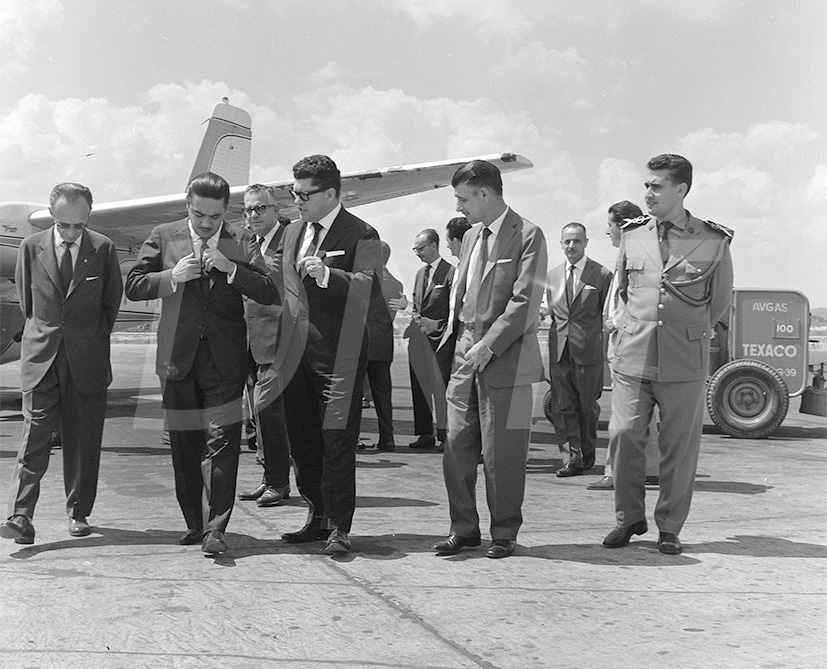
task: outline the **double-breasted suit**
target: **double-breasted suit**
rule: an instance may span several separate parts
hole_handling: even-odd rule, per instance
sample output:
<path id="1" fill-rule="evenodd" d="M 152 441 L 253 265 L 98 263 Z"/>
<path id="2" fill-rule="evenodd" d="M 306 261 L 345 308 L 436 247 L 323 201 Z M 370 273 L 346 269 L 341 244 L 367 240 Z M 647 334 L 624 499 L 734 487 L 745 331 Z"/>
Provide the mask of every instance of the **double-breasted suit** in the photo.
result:
<path id="1" fill-rule="evenodd" d="M 107 237 L 87 229 L 81 235 L 72 278 L 65 296 L 57 260 L 54 227 L 23 239 L 18 252 L 15 280 L 20 307 L 25 317 L 21 348 L 21 384 L 24 418 L 23 438 L 12 477 L 9 514 L 32 517 L 40 490 L 40 481 L 48 466 L 53 432 L 59 431 L 63 450 L 63 466 L 67 513 L 70 518 L 85 519 L 91 512 L 95 500 L 108 387 L 112 380 L 110 361 L 110 334 L 115 324 L 122 293 L 122 280 L 115 246 Z"/>
<path id="2" fill-rule="evenodd" d="M 614 458 L 615 500 L 618 526 L 626 526 L 644 520 L 645 443 L 655 403 L 660 407 L 660 492 L 654 516 L 660 532 L 679 534 L 690 507 L 702 431 L 706 377 L 708 373 L 710 340 L 716 323 L 725 317 L 731 303 L 733 275 L 729 244 L 732 234 L 725 227 L 693 217 L 687 211 L 683 221 L 675 222 L 667 240 L 668 260 L 663 261 L 657 219 L 645 215 L 623 226 L 617 269 L 620 307 L 614 318 L 613 394 L 609 444 Z"/>
<path id="3" fill-rule="evenodd" d="M 284 383 L 278 373 L 275 363 L 280 330 L 282 308 L 280 298 L 274 304 L 262 304 L 247 298 L 244 303 L 252 371 L 255 380 L 251 411 L 255 411 L 259 459 L 264 463 L 263 484 L 281 490 L 289 486 L 290 454 L 283 398 Z M 268 268 L 272 268 L 281 249 L 284 227 L 277 223 L 272 236 L 264 249 L 254 237 L 249 238 L 250 254 L 257 251 L 261 254 Z"/>
<path id="4" fill-rule="evenodd" d="M 465 537 L 480 537 L 475 488 L 479 456 L 483 455 L 487 502 L 491 515 L 491 539 L 514 541 L 522 521 L 521 505 L 523 500 L 532 408 L 532 384 L 543 379 L 542 361 L 537 336 L 538 319 L 547 268 L 547 251 L 544 235 L 539 228 L 509 208 L 491 226 L 497 226 L 479 287 L 473 323 L 460 321 L 474 248 L 482 238 L 483 223 L 474 224 L 464 235 L 461 259 L 455 274 L 448 328 L 443 335 L 441 346 L 457 336 L 453 370 L 448 387 L 448 434 L 443 463 L 451 520 L 450 533 Z M 479 340 L 494 354 L 481 373 L 477 372 L 464 355 Z"/>
<path id="5" fill-rule="evenodd" d="M 598 421 L 600 410 L 598 401 L 602 393 L 604 353 L 603 340 L 603 310 L 613 273 L 595 261 L 585 257 L 585 264 L 569 299 L 566 294 L 567 262 L 550 270 L 547 279 L 547 301 L 550 315 L 549 354 L 550 375 L 552 386 L 552 411 L 556 436 L 564 462 L 588 467 L 594 462 Z"/>
<path id="6" fill-rule="evenodd" d="M 181 258 L 195 252 L 188 219 L 156 226 L 144 243 L 126 280 L 126 296 L 132 300 L 163 299 L 157 337 L 156 371 L 161 381 L 166 425 L 169 432 L 178 501 L 189 530 L 225 532 L 233 508 L 241 433 L 241 397 L 248 369 L 248 349 L 243 296 L 266 304 L 276 301 L 276 289 L 256 249 L 248 246 L 241 233 L 222 222 L 216 248 L 237 267 L 231 283 L 225 273 L 214 269 L 204 276 L 173 286 L 172 270 Z M 202 507 L 202 490 L 206 492 Z"/>
<path id="7" fill-rule="evenodd" d="M 362 409 L 361 399 L 368 347 L 366 324 L 374 277 L 382 268 L 382 257 L 379 236 L 372 227 L 341 207 L 321 240 L 317 254 L 329 270 L 328 286 L 323 289 L 310 274 L 302 276 L 297 267 L 307 224 L 294 223 L 285 230 L 278 282 L 283 292 L 282 332 L 277 356 L 280 375 L 286 380 L 285 401 L 288 431 L 299 491 L 309 504 L 311 513 L 322 527 L 350 532 L 355 505 L 355 455 Z"/>
<path id="8" fill-rule="evenodd" d="M 414 434 L 419 435 L 434 435 L 434 414 L 436 415 L 437 437 L 441 442 L 446 437 L 447 417 L 446 390 L 453 360 L 455 338 L 441 347 L 440 342 L 447 327 L 450 310 L 450 297 L 456 267 L 440 257 L 429 277 L 428 285 L 425 285 L 425 265 L 417 271 L 414 284 L 412 314 L 410 323 L 404 334 L 408 341 L 409 369 L 414 417 Z"/>

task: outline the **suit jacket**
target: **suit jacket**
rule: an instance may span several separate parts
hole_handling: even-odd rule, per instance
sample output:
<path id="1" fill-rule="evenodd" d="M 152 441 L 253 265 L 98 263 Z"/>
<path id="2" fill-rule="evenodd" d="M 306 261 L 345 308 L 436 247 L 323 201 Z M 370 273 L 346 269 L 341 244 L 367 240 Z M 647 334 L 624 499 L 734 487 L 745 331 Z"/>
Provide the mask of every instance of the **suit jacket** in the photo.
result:
<path id="1" fill-rule="evenodd" d="M 156 372 L 162 380 L 180 380 L 188 374 L 194 361 L 200 337 L 205 336 L 209 342 L 217 370 L 224 379 L 237 382 L 244 379 L 248 371 L 246 330 L 242 294 L 264 304 L 272 304 L 276 298 L 276 288 L 265 267 L 257 249 L 250 249 L 239 230 L 230 230 L 224 222 L 218 241 L 218 251 L 238 265 L 233 284 L 228 283 L 226 274 L 214 269 L 210 272 L 211 286 L 205 296 L 197 279 L 179 285 L 174 291 L 170 275 L 178 260 L 194 251 L 187 218 L 155 227 L 143 245 L 126 281 L 126 296 L 135 301 L 163 298 L 157 341 Z"/>
<path id="2" fill-rule="evenodd" d="M 404 336 L 413 337 L 417 330 L 427 337 L 432 350 L 436 350 L 447 327 L 450 310 L 450 298 L 455 272 L 455 267 L 441 258 L 430 278 L 430 284 L 425 291 L 424 282 L 425 266 L 421 267 L 416 273 L 413 295 L 412 318 Z"/>
<path id="3" fill-rule="evenodd" d="M 657 220 L 646 215 L 623 226 L 617 266 L 618 294 L 621 306 L 614 319 L 616 324 L 613 370 L 629 375 L 669 382 L 702 380 L 707 376 L 709 361 L 709 342 L 715 324 L 724 318 L 732 299 L 733 273 L 729 246 L 731 232 L 719 225 L 690 216 L 683 231 L 671 244 L 671 257 L 663 263 L 658 238 Z"/>
<path id="4" fill-rule="evenodd" d="M 604 359 L 603 346 L 603 309 L 613 274 L 597 262 L 587 258 L 582 274 L 575 286 L 570 307 L 566 298 L 566 272 L 568 263 L 564 263 L 549 271 L 547 281 L 547 300 L 551 322 L 549 337 L 549 359 L 551 363 L 558 363 L 567 342 L 571 358 L 576 364 L 583 365 L 602 364 Z"/>
<path id="5" fill-rule="evenodd" d="M 367 325 L 369 338 L 368 360 L 389 362 L 393 360 L 394 337 L 393 322 L 396 312 L 388 307 L 388 300 L 397 299 L 402 296 L 403 288 L 401 282 L 388 271 L 387 267 L 383 267 L 380 273 L 375 274 L 371 294 Z"/>
<path id="6" fill-rule="evenodd" d="M 81 393 L 90 394 L 102 391 L 108 387 L 112 379 L 110 360 L 110 335 L 116 321 L 122 294 L 122 281 L 115 244 L 105 236 L 87 229 L 83 231 L 71 284 L 64 299 L 55 251 L 53 227 L 25 238 L 19 247 L 15 278 L 20 307 L 26 319 L 21 344 L 21 388 L 25 393 L 35 388 L 51 366 L 62 341 L 74 383 Z"/>
<path id="7" fill-rule="evenodd" d="M 282 308 L 279 300 L 272 304 L 261 304 L 249 298 L 244 300 L 244 307 L 250 351 L 255 362 L 261 365 L 272 364 L 275 360 L 280 327 Z M 264 253 L 264 261 L 268 269 L 274 267 L 276 257 L 280 253 L 285 228 L 277 223 L 277 229 Z M 253 237 L 245 237 L 248 255 L 261 250 L 255 242 Z"/>
<path id="8" fill-rule="evenodd" d="M 296 265 L 306 225 L 296 223 L 288 226 L 284 234 L 282 256 L 277 261 L 277 282 L 283 298 L 282 331 L 276 362 L 285 381 L 291 377 L 303 355 L 321 371 L 333 371 L 338 354 L 363 356 L 367 354 L 367 313 L 376 273 L 382 270 L 382 258 L 379 234 L 369 225 L 342 207 L 321 243 L 318 254 L 330 271 L 328 287 L 322 289 L 310 275 L 300 276 Z"/>
<path id="9" fill-rule="evenodd" d="M 547 249 L 544 235 L 538 227 L 509 208 L 494 243 L 485 268 L 477 299 L 477 308 L 474 329 L 474 339 L 483 341 L 494 354 L 482 373 L 487 383 L 493 387 L 507 387 L 534 383 L 543 379 L 542 361 L 537 336 L 539 313 L 547 267 Z M 484 226 L 479 222 L 467 231 L 463 239 L 460 263 L 456 271 L 451 302 L 450 326 L 443 335 L 440 346 L 445 346 L 458 327 L 470 263 L 471 251 Z"/>

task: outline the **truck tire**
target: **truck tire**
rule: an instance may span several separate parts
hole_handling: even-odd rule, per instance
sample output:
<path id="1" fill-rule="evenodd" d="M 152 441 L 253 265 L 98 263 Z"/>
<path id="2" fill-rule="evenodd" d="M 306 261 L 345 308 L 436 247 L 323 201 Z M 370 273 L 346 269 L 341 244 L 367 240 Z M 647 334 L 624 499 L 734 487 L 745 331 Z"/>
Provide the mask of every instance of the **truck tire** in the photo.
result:
<path id="1" fill-rule="evenodd" d="M 708 382 L 706 400 L 708 412 L 715 425 L 735 438 L 761 439 L 769 435 L 783 422 L 789 407 L 789 394 L 784 380 L 774 368 L 760 361 L 748 359 L 738 359 L 730 362 L 718 369 Z"/>
<path id="2" fill-rule="evenodd" d="M 543 398 L 542 406 L 544 414 L 548 421 L 553 424 L 552 403 L 552 390 L 550 387 L 546 392 Z"/>

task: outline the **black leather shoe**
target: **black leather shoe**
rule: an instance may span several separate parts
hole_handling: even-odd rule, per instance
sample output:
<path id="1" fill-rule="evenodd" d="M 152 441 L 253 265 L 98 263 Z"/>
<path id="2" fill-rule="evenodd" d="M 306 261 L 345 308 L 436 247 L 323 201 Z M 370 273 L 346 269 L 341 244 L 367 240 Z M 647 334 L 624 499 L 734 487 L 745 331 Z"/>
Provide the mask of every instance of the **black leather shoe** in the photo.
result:
<path id="1" fill-rule="evenodd" d="M 282 534 L 282 540 L 289 543 L 306 543 L 325 540 L 330 536 L 330 530 L 321 527 L 321 516 L 314 516 L 299 530 L 295 532 L 291 532 Z"/>
<path id="2" fill-rule="evenodd" d="M 325 552 L 330 554 L 341 553 L 345 553 L 351 551 L 351 543 L 347 533 L 339 529 L 333 529 L 330 533 L 325 548 Z"/>
<path id="3" fill-rule="evenodd" d="M 71 518 L 69 521 L 69 534 L 74 537 L 81 537 L 89 535 L 92 531 L 90 525 L 87 523 L 86 518 L 80 517 L 82 518 Z"/>
<path id="4" fill-rule="evenodd" d="M 208 532 L 203 539 L 202 547 L 202 551 L 207 554 L 218 554 L 226 552 L 227 546 L 224 540 L 224 535 L 220 531 L 214 530 Z"/>
<path id="5" fill-rule="evenodd" d="M 516 541 L 499 539 L 491 541 L 492 543 L 485 556 L 492 559 L 497 559 L 509 557 L 514 552 L 516 545 Z"/>
<path id="6" fill-rule="evenodd" d="M 394 442 L 390 442 L 388 443 L 378 443 L 376 447 L 378 451 L 383 452 L 396 452 L 396 447 Z"/>
<path id="7" fill-rule="evenodd" d="M 439 441 L 436 445 L 436 449 L 438 453 L 444 453 L 446 440 L 444 439 Z"/>
<path id="8" fill-rule="evenodd" d="M 290 489 L 289 485 L 282 488 L 276 488 L 267 486 L 264 492 L 258 499 L 256 503 L 258 507 L 268 507 L 281 505 L 285 499 L 288 499 L 290 494 Z"/>
<path id="9" fill-rule="evenodd" d="M 584 457 L 583 462 L 583 467 L 584 471 L 590 470 L 594 467 L 595 461 L 595 455 L 590 455 L 592 456 Z"/>
<path id="10" fill-rule="evenodd" d="M 677 555 L 682 553 L 682 546 L 678 535 L 672 533 L 660 532 L 658 542 L 658 551 L 664 554 Z"/>
<path id="11" fill-rule="evenodd" d="M 413 442 L 409 444 L 409 448 L 416 450 L 421 450 L 434 448 L 436 444 L 435 436 L 432 434 L 428 435 L 421 435 Z"/>
<path id="12" fill-rule="evenodd" d="M 648 526 L 646 520 L 641 520 L 631 525 L 614 528 L 603 540 L 603 545 L 608 548 L 619 548 L 627 545 L 633 535 L 640 535 L 645 534 L 648 530 Z"/>
<path id="13" fill-rule="evenodd" d="M 202 542 L 204 534 L 203 529 L 194 529 L 190 528 L 183 534 L 179 537 L 179 544 L 184 545 L 194 545 Z"/>
<path id="14" fill-rule="evenodd" d="M 563 466 L 563 467 L 556 472 L 556 477 L 568 477 L 582 475 L 584 470 L 583 466 L 580 462 L 572 461 Z"/>
<path id="15" fill-rule="evenodd" d="M 266 484 L 263 483 L 253 490 L 249 492 L 243 492 L 238 494 L 238 498 L 241 500 L 256 500 L 262 496 L 267 488 Z"/>
<path id="16" fill-rule="evenodd" d="M 481 545 L 481 537 L 463 537 L 458 535 L 452 534 L 445 540 L 438 542 L 432 546 L 433 550 L 440 554 L 455 554 L 465 547 L 477 547 Z"/>
<path id="17" fill-rule="evenodd" d="M 8 539 L 14 539 L 15 543 L 20 544 L 34 544 L 35 530 L 29 518 L 21 515 L 15 515 L 0 523 L 0 537 Z"/>
<path id="18" fill-rule="evenodd" d="M 609 476 L 605 476 L 597 482 L 587 485 L 587 490 L 605 490 L 609 491 L 614 490 L 613 477 Z"/>

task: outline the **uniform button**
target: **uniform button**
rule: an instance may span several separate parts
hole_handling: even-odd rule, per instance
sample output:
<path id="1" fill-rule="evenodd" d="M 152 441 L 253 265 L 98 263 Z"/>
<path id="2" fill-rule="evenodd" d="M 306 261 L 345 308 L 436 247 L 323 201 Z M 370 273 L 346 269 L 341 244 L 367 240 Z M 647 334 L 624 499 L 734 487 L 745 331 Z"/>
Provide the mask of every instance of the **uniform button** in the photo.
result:
<path id="1" fill-rule="evenodd" d="M 664 309 L 664 305 L 661 303 L 662 304 L 658 304 L 658 309 Z"/>
<path id="2" fill-rule="evenodd" d="M 666 294 L 666 289 L 662 287 L 660 290 L 661 294 Z"/>
<path id="3" fill-rule="evenodd" d="M 657 323 L 658 326 L 662 326 L 663 325 L 663 321 L 662 320 L 658 320 Z"/>

